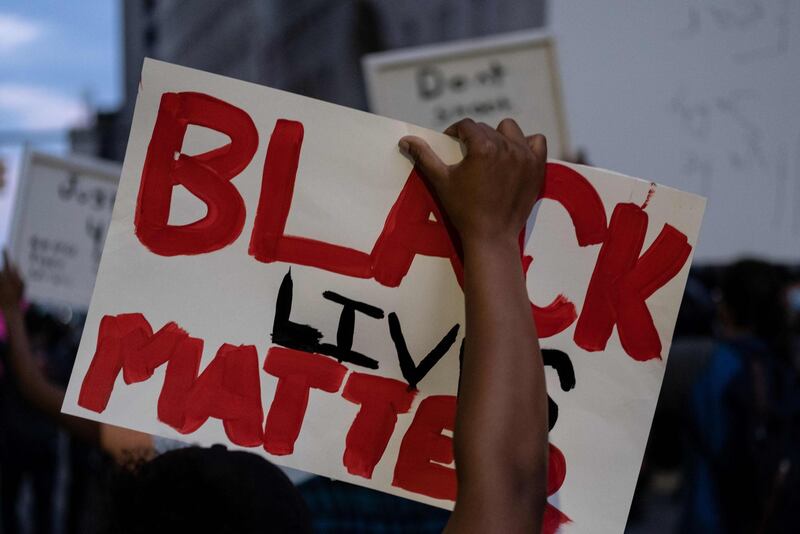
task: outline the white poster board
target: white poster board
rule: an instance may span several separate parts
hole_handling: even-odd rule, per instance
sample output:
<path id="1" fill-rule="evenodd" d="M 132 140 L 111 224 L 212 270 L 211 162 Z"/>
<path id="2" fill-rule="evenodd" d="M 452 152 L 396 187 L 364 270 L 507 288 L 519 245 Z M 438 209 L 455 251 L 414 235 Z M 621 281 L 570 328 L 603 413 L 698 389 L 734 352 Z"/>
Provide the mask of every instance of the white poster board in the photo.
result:
<path id="1" fill-rule="evenodd" d="M 550 3 L 552 30 L 559 43 L 558 53 L 573 145 L 584 148 L 591 163 L 636 176 L 644 176 L 663 184 L 711 198 L 695 262 L 720 265 L 745 256 L 795 264 L 800 261 L 800 62 L 800 3 L 792 0 L 727 0 L 648 2 L 633 0 L 570 0 Z"/>
<path id="2" fill-rule="evenodd" d="M 554 39 L 540 31 L 526 31 L 478 39 L 377 53 L 365 56 L 363 62 L 370 110 L 375 113 L 440 131 L 460 119 L 469 117 L 494 127 L 504 118 L 513 117 L 526 133 L 543 133 L 547 136 L 549 153 L 557 159 L 569 155 L 569 143 L 562 102 Z"/>
<path id="3" fill-rule="evenodd" d="M 106 233 L 115 199 L 120 167 L 113 163 L 81 156 L 60 157 L 29 150 L 25 156 L 17 190 L 10 238 L 12 255 L 26 282 L 26 297 L 34 303 L 65 306 L 80 310 L 88 309 Z"/>
<path id="4" fill-rule="evenodd" d="M 23 148 L 0 147 L 0 163 L 3 183 L 0 189 L 0 247 L 5 247 L 11 227 L 13 210 L 23 153 Z"/>
<path id="5" fill-rule="evenodd" d="M 461 159 L 460 145 L 447 136 L 415 126 L 248 83 L 146 59 L 118 195 L 89 314 L 63 408 L 67 413 L 170 438 L 247 449 L 280 464 L 452 509 L 455 484 L 451 444 L 464 318 L 461 265 L 428 192 L 396 145 L 403 134 L 422 135 L 448 163 Z M 544 351 L 549 393 L 559 412 L 551 433 L 549 504 L 545 531 L 622 533 L 651 422 L 704 205 L 703 198 L 606 171 L 552 161 L 525 250 L 530 293 Z M 425 375 L 418 367 L 424 357 L 440 358 Z"/>

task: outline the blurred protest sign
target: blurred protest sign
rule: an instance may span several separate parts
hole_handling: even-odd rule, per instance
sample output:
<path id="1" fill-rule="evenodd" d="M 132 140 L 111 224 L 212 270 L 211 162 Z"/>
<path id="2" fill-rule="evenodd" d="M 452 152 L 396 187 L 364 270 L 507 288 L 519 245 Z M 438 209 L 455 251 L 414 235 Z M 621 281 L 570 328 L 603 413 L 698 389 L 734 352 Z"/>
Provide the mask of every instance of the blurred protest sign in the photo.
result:
<path id="1" fill-rule="evenodd" d="M 4 160 L 0 157 L 0 196 L 4 193 L 7 182 L 6 177 L 7 168 Z"/>
<path id="2" fill-rule="evenodd" d="M 561 94 L 554 40 L 545 33 L 527 31 L 498 36 L 377 53 L 365 56 L 363 64 L 371 112 L 441 131 L 461 118 L 468 117 L 495 127 L 504 117 L 513 117 L 528 133 L 543 133 L 547 136 L 550 156 L 563 157 L 569 154 L 569 145 Z"/>
<path id="3" fill-rule="evenodd" d="M 23 148 L 0 147 L 0 176 L 0 218 L 0 246 L 5 247 L 8 233 L 11 223 L 11 216 L 13 212 L 13 205 L 23 153 Z"/>
<path id="4" fill-rule="evenodd" d="M 410 162 L 399 153 L 396 142 L 405 134 L 422 135 L 449 164 L 461 159 L 460 144 L 446 136 L 401 122 L 182 67 L 146 59 L 119 191 L 91 307 L 64 405 L 64 412 L 148 433 L 206 444 L 221 443 L 261 453 L 278 463 L 447 508 L 454 506 L 455 482 L 451 444 L 464 320 L 461 264 L 437 208 Z M 546 533 L 565 523 L 565 532 L 622 532 L 633 492 L 704 207 L 703 198 L 601 170 L 552 161 L 525 250 L 529 289 L 547 366 L 552 433 Z"/>
<path id="5" fill-rule="evenodd" d="M 16 196 L 10 239 L 12 255 L 25 278 L 27 298 L 36 303 L 67 306 L 79 310 L 88 309 L 106 233 L 111 217 L 120 170 L 118 165 L 101 160 L 79 156 L 60 157 L 33 151 L 25 153 Z"/>

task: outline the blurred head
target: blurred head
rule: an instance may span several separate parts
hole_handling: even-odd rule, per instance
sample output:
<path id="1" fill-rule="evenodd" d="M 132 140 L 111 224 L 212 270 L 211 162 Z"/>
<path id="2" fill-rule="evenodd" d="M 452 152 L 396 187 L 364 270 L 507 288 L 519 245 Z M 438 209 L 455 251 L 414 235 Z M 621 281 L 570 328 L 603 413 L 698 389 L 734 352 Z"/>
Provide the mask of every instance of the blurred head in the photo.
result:
<path id="1" fill-rule="evenodd" d="M 282 471 L 262 457 L 244 451 L 229 451 L 220 445 L 209 448 L 191 447 L 168 452 L 134 469 L 116 474 L 112 485 L 105 529 L 110 534 L 140 534 L 189 532 L 200 533 L 311 533 L 311 524 L 308 511 L 299 493 Z"/>
<path id="2" fill-rule="evenodd" d="M 788 331 L 788 317 L 785 296 L 786 283 L 784 273 L 778 267 L 759 260 L 740 260 L 727 268 L 723 275 L 721 287 L 722 295 L 722 316 L 728 330 L 738 333 L 750 333 L 771 344 L 782 343 Z"/>

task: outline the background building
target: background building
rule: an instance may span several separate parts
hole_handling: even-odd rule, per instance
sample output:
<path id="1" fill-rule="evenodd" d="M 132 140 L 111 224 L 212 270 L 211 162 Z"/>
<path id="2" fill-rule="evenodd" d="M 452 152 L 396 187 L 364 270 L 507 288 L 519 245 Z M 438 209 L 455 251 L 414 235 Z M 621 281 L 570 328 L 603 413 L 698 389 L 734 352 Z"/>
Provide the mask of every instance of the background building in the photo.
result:
<path id="1" fill-rule="evenodd" d="M 360 64 L 361 57 L 366 53 L 544 26 L 546 0 L 226 0 L 123 0 L 124 48 L 124 102 L 119 110 L 109 113 L 98 113 L 93 127 L 71 132 L 71 141 L 75 151 L 121 161 L 124 156 L 143 58 L 150 57 L 269 86 L 359 109 L 366 109 L 365 89 Z"/>

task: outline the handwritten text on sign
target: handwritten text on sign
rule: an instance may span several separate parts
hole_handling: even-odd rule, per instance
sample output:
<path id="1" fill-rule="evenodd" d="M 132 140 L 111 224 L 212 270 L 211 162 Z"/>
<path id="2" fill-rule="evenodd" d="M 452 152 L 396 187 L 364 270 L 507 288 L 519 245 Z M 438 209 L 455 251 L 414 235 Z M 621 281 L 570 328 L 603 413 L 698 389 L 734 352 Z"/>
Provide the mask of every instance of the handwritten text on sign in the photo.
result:
<path id="1" fill-rule="evenodd" d="M 371 111 L 440 131 L 461 118 L 468 117 L 494 126 L 506 117 L 513 117 L 525 131 L 537 130 L 547 136 L 550 156 L 557 158 L 569 153 L 567 130 L 563 112 L 554 42 L 548 35 L 534 30 L 477 39 L 376 53 L 364 57 L 363 64 Z"/>
<path id="2" fill-rule="evenodd" d="M 176 69 L 193 90 L 160 90 L 138 110 L 131 144 L 113 222 L 93 305 L 65 406 L 73 413 L 169 436 L 164 426 L 203 442 L 225 441 L 259 451 L 282 463 L 447 507 L 457 496 L 451 437 L 456 406 L 459 350 L 463 342 L 462 264 L 439 211 L 420 177 L 395 150 L 401 124 L 258 87 L 262 109 L 267 94 L 274 114 L 264 143 L 262 119 L 227 87 L 243 84 L 149 61 L 144 72 L 144 87 L 152 85 L 148 70 L 169 74 Z M 684 273 L 692 247 L 685 231 L 663 221 L 654 230 L 649 214 L 658 198 L 680 192 L 652 192 L 638 204 L 626 201 L 614 203 L 609 216 L 600 190 L 578 170 L 562 164 L 549 163 L 543 197 L 566 213 L 580 249 L 596 249 L 582 302 L 574 288 L 543 306 L 530 305 L 543 342 L 545 364 L 557 373 L 550 391 L 593 391 L 591 382 L 581 383 L 581 370 L 591 368 L 575 355 L 603 351 L 592 358 L 612 357 L 607 364 L 633 370 L 662 359 L 676 311 L 650 310 L 648 298 Z M 380 223 L 356 236 L 365 224 L 339 225 L 340 240 L 318 238 L 322 230 L 303 226 L 297 212 L 325 221 L 320 197 L 334 202 L 343 186 L 377 208 Z M 547 508 L 548 531 L 569 520 L 588 489 L 567 485 L 566 466 L 574 449 L 578 470 L 588 443 L 573 439 L 551 448 L 549 492 L 565 504 Z M 328 116 L 362 143 L 379 136 L 390 164 L 367 169 L 338 141 L 330 141 Z M 412 130 L 426 136 L 451 160 L 458 157 L 458 144 L 430 131 Z M 558 443 L 557 421 L 570 417 L 568 398 L 558 404 L 550 398 L 550 426 Z M 196 126 L 225 136 L 223 143 L 198 142 L 199 153 L 188 139 Z M 142 262 L 136 274 L 127 266 L 135 255 Z M 379 171 L 396 185 L 382 190 Z M 520 260 L 531 269 L 532 258 L 521 250 Z M 626 394 L 594 388 L 601 397 Z M 609 426 L 629 424 L 608 414 Z M 303 185 L 311 183 L 326 193 L 321 196 Z M 346 209 L 358 210 L 358 202 L 349 197 Z M 645 427 L 635 448 L 643 451 Z M 324 150 L 320 138 L 339 146 Z M 111 296 L 113 287 L 126 295 Z M 197 212 L 197 198 L 206 208 Z M 639 181 L 615 177 L 626 184 Z"/>
<path id="3" fill-rule="evenodd" d="M 120 170 L 116 164 L 87 157 L 59 157 L 37 152 L 27 152 L 14 209 L 14 224 L 12 230 L 12 252 L 26 280 L 28 298 L 37 303 L 66 306 L 81 310 L 88 309 L 107 229 L 110 221 Z"/>

